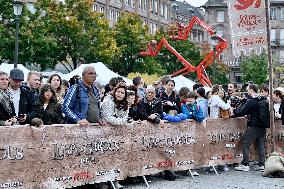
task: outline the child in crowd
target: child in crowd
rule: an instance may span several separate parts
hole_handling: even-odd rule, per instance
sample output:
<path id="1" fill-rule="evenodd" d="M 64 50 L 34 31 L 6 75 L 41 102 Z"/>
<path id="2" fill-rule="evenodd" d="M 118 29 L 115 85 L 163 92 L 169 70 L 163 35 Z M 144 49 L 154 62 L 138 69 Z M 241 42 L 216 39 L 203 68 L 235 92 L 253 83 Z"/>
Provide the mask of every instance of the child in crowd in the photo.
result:
<path id="1" fill-rule="evenodd" d="M 203 114 L 202 109 L 198 106 L 196 101 L 197 97 L 198 96 L 194 93 L 196 92 L 190 92 L 187 96 L 187 101 L 186 103 L 182 105 L 182 112 L 187 115 L 187 119 L 193 119 L 199 122 L 202 122 L 205 118 Z"/>

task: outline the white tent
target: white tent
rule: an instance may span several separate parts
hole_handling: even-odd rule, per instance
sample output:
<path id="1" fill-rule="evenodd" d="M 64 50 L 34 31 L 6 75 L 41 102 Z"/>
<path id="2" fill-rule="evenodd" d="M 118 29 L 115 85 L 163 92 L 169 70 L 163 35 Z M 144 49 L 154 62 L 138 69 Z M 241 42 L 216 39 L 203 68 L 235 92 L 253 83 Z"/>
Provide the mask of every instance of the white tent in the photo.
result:
<path id="1" fill-rule="evenodd" d="M 190 89 L 191 92 L 193 90 L 193 86 L 195 83 L 195 82 L 181 75 L 178 76 L 173 78 L 173 79 L 175 82 L 175 90 L 178 91 L 183 87 L 186 87 Z M 209 87 L 204 87 L 204 88 L 206 92 L 211 91 L 211 88 Z"/>
<path id="2" fill-rule="evenodd" d="M 83 69 L 87 66 L 93 66 L 95 69 L 98 76 L 96 80 L 96 82 L 98 82 L 104 85 L 108 84 L 109 80 L 113 77 L 117 77 L 120 76 L 120 75 L 107 68 L 103 63 L 99 62 L 97 63 L 85 64 L 81 64 L 78 68 L 67 74 L 62 75 L 62 78 L 68 80 L 75 75 L 83 76 L 82 75 Z M 128 79 L 124 77 L 123 78 L 127 85 L 131 85 L 132 84 L 132 80 Z"/>
<path id="3" fill-rule="evenodd" d="M 10 74 L 10 71 L 14 68 L 14 64 L 2 63 L 0 66 L 0 71 L 3 71 L 7 73 L 8 74 Z M 17 64 L 17 68 L 23 71 L 24 75 L 24 78 L 26 81 L 27 77 L 27 76 L 30 71 L 30 70 L 26 68 L 21 64 Z"/>
<path id="4" fill-rule="evenodd" d="M 173 78 L 173 79 L 175 82 L 175 90 L 179 91 L 182 87 L 186 87 L 190 89 L 191 92 L 193 88 L 193 86 L 195 83 L 195 82 L 181 75 L 178 76 Z"/>

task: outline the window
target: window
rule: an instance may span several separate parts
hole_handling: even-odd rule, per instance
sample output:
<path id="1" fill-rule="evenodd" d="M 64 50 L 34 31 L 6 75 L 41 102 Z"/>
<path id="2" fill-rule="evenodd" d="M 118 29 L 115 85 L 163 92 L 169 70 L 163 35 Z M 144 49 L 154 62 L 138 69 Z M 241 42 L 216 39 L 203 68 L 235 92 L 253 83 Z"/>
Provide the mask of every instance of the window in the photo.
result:
<path id="1" fill-rule="evenodd" d="M 142 0 L 139 0 L 138 8 L 141 9 L 142 9 Z"/>
<path id="2" fill-rule="evenodd" d="M 271 8 L 270 11 L 270 20 L 276 20 L 276 8 Z"/>
<path id="3" fill-rule="evenodd" d="M 120 3 L 120 0 L 116 0 L 117 3 Z"/>
<path id="4" fill-rule="evenodd" d="M 224 11 L 217 11 L 217 22 L 224 22 Z"/>
<path id="5" fill-rule="evenodd" d="M 129 4 L 129 0 L 125 0 L 125 5 L 128 6 Z"/>
<path id="6" fill-rule="evenodd" d="M 133 9 L 134 7 L 134 0 L 130 0 L 130 4 Z"/>
<path id="7" fill-rule="evenodd" d="M 104 13 L 104 7 L 100 7 L 100 12 L 103 13 Z"/>
<path id="8" fill-rule="evenodd" d="M 235 79 L 236 83 L 241 83 L 242 81 L 242 73 L 235 73 Z"/>
<path id="9" fill-rule="evenodd" d="M 154 13 L 157 14 L 158 14 L 158 1 L 156 0 L 154 0 Z"/>
<path id="10" fill-rule="evenodd" d="M 271 34 L 270 39 L 272 44 L 275 44 L 276 40 L 276 29 L 271 29 Z"/>
<path id="11" fill-rule="evenodd" d="M 164 9 L 165 9 L 164 13 L 164 17 L 167 19 L 168 19 L 168 15 L 169 5 L 165 4 L 163 5 L 165 5 Z"/>
<path id="12" fill-rule="evenodd" d="M 96 13 L 97 9 L 97 5 L 93 5 L 93 11 L 95 11 Z"/>
<path id="13" fill-rule="evenodd" d="M 160 6 L 160 14 L 163 18 L 164 14 L 164 3 L 161 3 Z"/>
<path id="14" fill-rule="evenodd" d="M 153 0 L 150 0 L 150 2 L 149 6 L 150 12 L 154 13 L 153 12 Z"/>
<path id="15" fill-rule="evenodd" d="M 112 22 L 114 19 L 114 11 L 112 10 L 110 10 L 110 16 L 109 17 Z"/>
<path id="16" fill-rule="evenodd" d="M 143 5 L 142 9 L 145 11 L 147 8 L 147 0 L 143 0 Z"/>
<path id="17" fill-rule="evenodd" d="M 224 31 L 222 30 L 217 30 L 216 34 L 222 37 L 223 37 L 224 33 Z"/>
<path id="18" fill-rule="evenodd" d="M 284 61 L 284 51 L 280 51 L 279 56 L 279 60 L 282 64 Z"/>
<path id="19" fill-rule="evenodd" d="M 118 21 L 120 15 L 120 12 L 116 12 L 115 21 L 115 22 L 119 22 Z"/>
<path id="20" fill-rule="evenodd" d="M 281 28 L 280 31 L 280 45 L 284 45 L 284 28 Z"/>
<path id="21" fill-rule="evenodd" d="M 281 8 L 281 20 L 284 20 L 284 8 Z"/>

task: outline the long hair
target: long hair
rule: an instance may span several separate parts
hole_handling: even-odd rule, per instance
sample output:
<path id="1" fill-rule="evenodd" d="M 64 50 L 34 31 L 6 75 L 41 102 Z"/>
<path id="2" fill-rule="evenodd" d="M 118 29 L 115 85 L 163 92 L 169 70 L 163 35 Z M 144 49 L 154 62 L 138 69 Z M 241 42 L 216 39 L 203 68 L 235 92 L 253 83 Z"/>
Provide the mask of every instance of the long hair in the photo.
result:
<path id="1" fill-rule="evenodd" d="M 44 93 L 50 89 L 51 93 L 52 91 L 52 96 L 49 102 L 50 105 L 56 105 L 57 103 L 57 99 L 56 94 L 54 88 L 51 86 L 52 85 L 48 83 L 46 84 L 41 88 L 39 97 L 40 101 L 40 104 L 43 105 L 45 100 Z"/>
<path id="2" fill-rule="evenodd" d="M 59 78 L 60 82 L 60 87 L 59 85 L 58 90 L 57 88 L 55 92 L 61 92 L 62 88 L 62 84 L 63 84 L 62 80 L 59 74 L 54 74 L 50 76 L 48 80 L 48 83 L 51 84 L 51 79 L 52 81 L 53 77 L 57 76 Z"/>
<path id="3" fill-rule="evenodd" d="M 125 83 L 118 83 L 116 87 L 115 87 L 112 96 L 113 94 L 114 102 L 115 104 L 117 109 L 127 111 L 128 107 L 127 92 L 127 87 Z M 123 100 L 120 101 L 116 99 L 115 95 L 116 91 L 120 88 L 123 88 L 125 91 L 125 98 L 124 96 Z"/>

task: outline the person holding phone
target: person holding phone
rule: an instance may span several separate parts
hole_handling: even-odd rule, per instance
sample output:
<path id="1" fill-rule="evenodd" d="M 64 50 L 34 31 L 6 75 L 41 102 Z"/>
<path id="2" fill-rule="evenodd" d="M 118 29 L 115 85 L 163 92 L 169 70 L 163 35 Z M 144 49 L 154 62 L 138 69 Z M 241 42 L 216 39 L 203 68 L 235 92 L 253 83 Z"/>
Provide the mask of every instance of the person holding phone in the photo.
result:
<path id="1" fill-rule="evenodd" d="M 12 100 L 11 101 L 11 96 L 8 90 L 8 74 L 4 72 L 0 71 L 0 125 L 5 126 L 10 126 L 17 122 L 17 120 L 15 116 L 15 112 Z"/>

